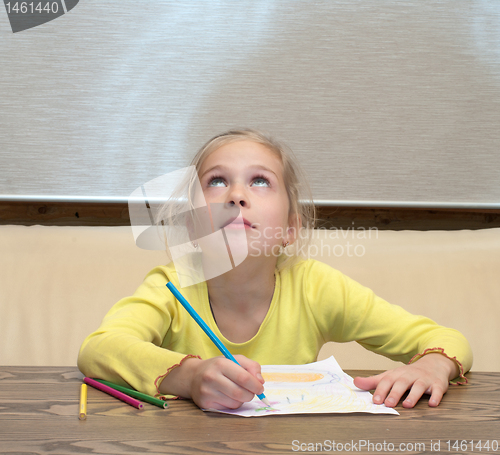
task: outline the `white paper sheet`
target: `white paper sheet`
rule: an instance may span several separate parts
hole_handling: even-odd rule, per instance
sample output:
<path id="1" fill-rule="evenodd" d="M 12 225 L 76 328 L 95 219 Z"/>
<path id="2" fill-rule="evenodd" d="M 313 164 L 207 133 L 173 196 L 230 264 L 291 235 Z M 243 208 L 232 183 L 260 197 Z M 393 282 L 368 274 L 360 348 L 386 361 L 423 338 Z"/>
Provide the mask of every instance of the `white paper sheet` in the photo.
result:
<path id="1" fill-rule="evenodd" d="M 372 402 L 372 396 L 370 392 L 361 390 L 354 386 L 353 379 L 342 370 L 333 356 L 325 360 L 305 365 L 270 365 L 262 366 L 262 373 L 265 380 L 265 394 L 273 408 L 267 408 L 256 396 L 251 402 L 245 403 L 239 408 L 235 410 L 227 409 L 223 410 L 205 409 L 203 410 L 247 417 L 253 417 L 286 414 L 331 413 L 344 413 L 363 412 L 379 414 L 389 414 L 400 415 L 397 411 L 384 405 L 377 405 Z"/>

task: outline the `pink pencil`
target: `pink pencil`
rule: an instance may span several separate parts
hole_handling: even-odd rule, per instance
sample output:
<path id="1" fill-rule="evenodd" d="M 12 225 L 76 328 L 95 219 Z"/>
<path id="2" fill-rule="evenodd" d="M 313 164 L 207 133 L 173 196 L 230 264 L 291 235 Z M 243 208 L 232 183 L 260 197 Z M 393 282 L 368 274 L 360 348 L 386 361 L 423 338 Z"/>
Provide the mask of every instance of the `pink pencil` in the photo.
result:
<path id="1" fill-rule="evenodd" d="M 108 386 L 85 376 L 84 381 L 85 383 L 108 394 L 113 396 L 138 409 L 143 409 L 143 403 L 131 397 Z"/>

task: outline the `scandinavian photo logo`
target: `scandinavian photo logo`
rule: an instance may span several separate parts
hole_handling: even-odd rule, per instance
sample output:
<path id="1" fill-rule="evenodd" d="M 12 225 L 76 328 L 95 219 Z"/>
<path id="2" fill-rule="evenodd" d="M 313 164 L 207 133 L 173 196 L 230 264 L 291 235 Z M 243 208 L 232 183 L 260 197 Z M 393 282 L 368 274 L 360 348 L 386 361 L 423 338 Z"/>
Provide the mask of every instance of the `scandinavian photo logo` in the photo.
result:
<path id="1" fill-rule="evenodd" d="M 79 0 L 54 0 L 22 1 L 4 0 L 4 3 L 13 33 L 20 32 L 43 24 L 53 20 L 63 15 L 74 8 L 78 4 Z"/>

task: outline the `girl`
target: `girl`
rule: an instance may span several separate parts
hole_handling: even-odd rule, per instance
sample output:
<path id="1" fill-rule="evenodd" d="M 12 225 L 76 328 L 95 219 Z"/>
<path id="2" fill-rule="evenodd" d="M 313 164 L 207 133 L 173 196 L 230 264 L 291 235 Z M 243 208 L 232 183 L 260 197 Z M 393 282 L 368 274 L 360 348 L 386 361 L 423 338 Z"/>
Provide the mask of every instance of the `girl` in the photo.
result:
<path id="1" fill-rule="evenodd" d="M 328 341 L 345 342 L 355 340 L 370 350 L 407 364 L 378 375 L 354 380 L 357 387 L 374 391 L 373 403 L 395 407 L 405 392 L 410 390 L 402 406 L 413 407 L 424 394 L 430 394 L 429 406 L 438 406 L 452 379 L 464 376 L 471 366 L 472 354 L 467 340 L 457 331 L 445 328 L 424 317 L 414 316 L 374 295 L 371 291 L 319 261 L 299 258 L 289 253 L 290 245 L 303 240 L 306 227 L 313 225 L 313 206 L 300 172 L 289 151 L 273 139 L 253 130 L 229 131 L 212 139 L 201 149 L 193 160 L 207 205 L 218 203 L 238 208 L 243 219 L 229 227 L 245 233 L 250 253 L 242 263 L 224 274 L 182 289 L 182 293 L 239 362 L 241 367 L 224 358 L 165 286 L 169 280 L 177 287 L 179 282 L 174 264 L 157 267 L 150 272 L 133 296 L 121 300 L 109 311 L 98 330 L 87 337 L 80 350 L 78 366 L 85 375 L 131 386 L 150 395 L 162 396 L 169 395 L 190 398 L 201 408 L 237 408 L 265 390 L 260 364 L 301 364 L 314 362 L 322 345 Z"/>

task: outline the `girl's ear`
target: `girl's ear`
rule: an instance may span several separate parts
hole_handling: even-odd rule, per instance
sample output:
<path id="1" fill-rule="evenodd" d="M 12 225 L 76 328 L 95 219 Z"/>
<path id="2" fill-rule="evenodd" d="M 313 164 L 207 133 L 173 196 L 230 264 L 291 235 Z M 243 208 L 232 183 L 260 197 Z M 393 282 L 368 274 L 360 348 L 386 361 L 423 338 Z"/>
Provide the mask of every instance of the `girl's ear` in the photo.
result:
<path id="1" fill-rule="evenodd" d="M 299 230 L 302 225 L 302 221 L 300 215 L 294 213 L 289 216 L 288 223 L 287 233 L 287 237 L 285 240 L 289 242 L 290 245 L 294 243 L 297 238 L 299 234 Z"/>

